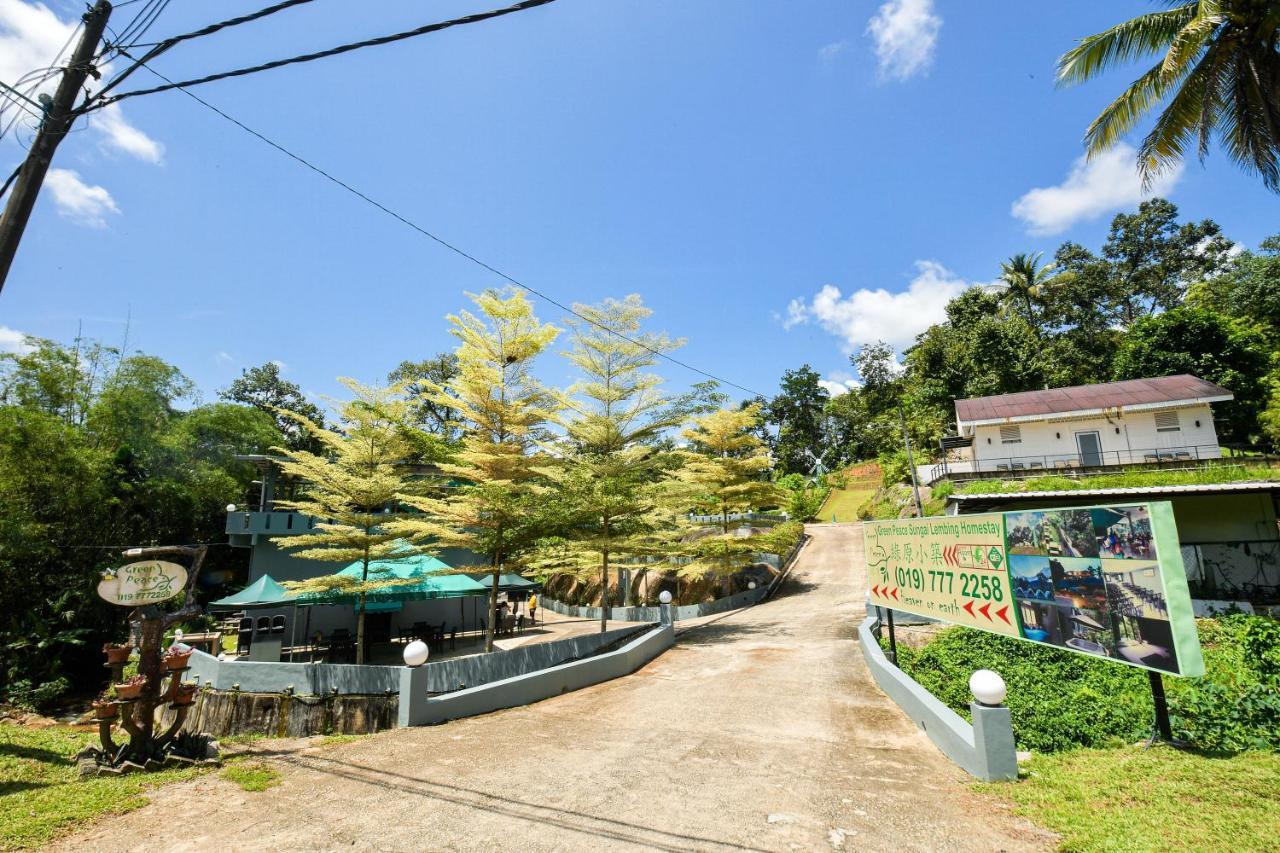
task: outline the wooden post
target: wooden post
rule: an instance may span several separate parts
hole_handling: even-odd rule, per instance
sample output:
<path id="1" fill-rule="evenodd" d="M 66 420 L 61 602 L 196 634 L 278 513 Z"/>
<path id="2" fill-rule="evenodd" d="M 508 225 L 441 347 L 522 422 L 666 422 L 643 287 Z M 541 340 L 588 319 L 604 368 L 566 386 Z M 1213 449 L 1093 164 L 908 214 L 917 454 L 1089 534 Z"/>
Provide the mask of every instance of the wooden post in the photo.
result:
<path id="1" fill-rule="evenodd" d="M 109 0 L 98 0 L 83 16 L 84 31 L 54 95 L 12 189 L 8 203 L 0 217 L 0 290 L 4 284 L 56 149 L 69 131 L 77 115 L 74 109 L 75 101 L 90 73 L 98 75 L 92 64 L 112 10 Z"/>

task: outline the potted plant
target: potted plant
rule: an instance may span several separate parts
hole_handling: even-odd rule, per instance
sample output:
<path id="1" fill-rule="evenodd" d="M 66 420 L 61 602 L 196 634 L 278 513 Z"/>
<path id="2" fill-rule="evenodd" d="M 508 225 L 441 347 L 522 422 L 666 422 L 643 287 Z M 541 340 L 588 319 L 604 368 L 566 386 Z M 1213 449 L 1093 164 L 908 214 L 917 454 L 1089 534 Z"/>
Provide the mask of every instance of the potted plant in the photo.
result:
<path id="1" fill-rule="evenodd" d="M 163 659 L 166 670 L 172 671 L 185 669 L 194 651 L 192 648 L 183 646 L 172 646 L 166 651 Z"/>
<path id="2" fill-rule="evenodd" d="M 115 702 L 105 698 L 96 699 L 92 704 L 93 714 L 95 719 L 101 721 L 115 720 L 118 716 L 118 706 Z"/>
<path id="3" fill-rule="evenodd" d="M 139 674 L 130 678 L 123 682 L 116 684 L 114 688 L 117 698 L 123 701 L 132 701 L 137 699 L 140 695 L 147 681 L 146 676 Z"/>
<path id="4" fill-rule="evenodd" d="M 106 643 L 103 647 L 103 651 L 106 655 L 108 664 L 122 664 L 127 662 L 133 648 L 127 643 L 122 644 Z"/>
<path id="5" fill-rule="evenodd" d="M 178 685 L 172 700 L 173 706 L 187 706 L 193 703 L 198 688 L 198 684 L 191 682 L 183 682 Z"/>

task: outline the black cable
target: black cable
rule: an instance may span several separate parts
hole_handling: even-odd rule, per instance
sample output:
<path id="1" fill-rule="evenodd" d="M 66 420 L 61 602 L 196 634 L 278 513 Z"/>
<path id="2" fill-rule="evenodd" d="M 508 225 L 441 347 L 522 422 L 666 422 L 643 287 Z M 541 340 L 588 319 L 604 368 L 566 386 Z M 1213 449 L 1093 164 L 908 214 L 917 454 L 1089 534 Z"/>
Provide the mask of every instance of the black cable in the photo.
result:
<path id="1" fill-rule="evenodd" d="M 22 168 L 22 164 L 18 165 L 13 172 L 0 188 L 0 198 L 3 198 L 12 184 L 19 174 Z"/>
<path id="2" fill-rule="evenodd" d="M 554 0 L 523 0 L 507 7 L 422 26 L 411 30 L 348 44 L 313 53 L 298 56 L 175 83 L 171 81 L 165 85 L 122 93 L 109 98 L 97 100 L 83 111 L 98 109 L 127 98 L 157 93 L 178 88 L 184 88 L 229 78 L 243 76 L 289 65 L 308 62 L 337 55 L 372 46 L 378 46 L 399 41 L 461 25 L 480 22 L 554 2 Z"/>
<path id="3" fill-rule="evenodd" d="M 174 84 L 170 85 L 195 101 L 286 156 L 356 196 L 391 217 L 452 252 L 466 259 L 515 286 L 618 338 L 641 348 L 670 363 L 756 397 L 766 397 L 761 393 L 703 370 L 626 335 L 583 314 L 477 258 L 457 246 L 434 234 L 297 154 L 291 151 L 184 88 L 182 84 Z M 144 65 L 147 70 L 160 79 L 169 80 L 164 75 Z"/>
<path id="4" fill-rule="evenodd" d="M 148 62 L 176 45 L 185 41 L 213 34 L 223 29 L 254 21 L 291 7 L 314 1 L 312 0 L 283 0 L 283 1 L 255 12 L 211 24 L 198 30 L 165 39 L 157 43 L 139 60 L 116 76 L 97 93 L 96 97 L 100 98 L 121 83 L 143 63 Z M 140 45 L 123 44 L 124 38 L 117 38 L 119 51 Z"/>

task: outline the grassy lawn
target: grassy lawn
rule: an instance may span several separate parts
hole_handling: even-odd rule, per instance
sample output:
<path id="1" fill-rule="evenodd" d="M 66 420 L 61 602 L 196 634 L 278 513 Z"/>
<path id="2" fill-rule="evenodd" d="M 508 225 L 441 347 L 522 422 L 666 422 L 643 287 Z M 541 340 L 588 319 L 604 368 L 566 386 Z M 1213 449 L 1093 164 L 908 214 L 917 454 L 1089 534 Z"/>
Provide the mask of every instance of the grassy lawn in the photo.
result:
<path id="1" fill-rule="evenodd" d="M 1137 469 L 1077 478 L 1054 475 L 1015 480 L 976 480 L 958 486 L 956 492 L 966 494 L 987 494 L 1029 491 L 1072 490 L 1102 488 L 1183 485 L 1275 480 L 1280 477 L 1280 470 L 1258 465 L 1218 465 L 1201 470 L 1165 470 Z"/>
<path id="2" fill-rule="evenodd" d="M 261 762 L 251 761 L 238 761 L 226 767 L 221 774 L 224 778 L 240 786 L 243 790 L 253 792 L 263 791 L 280 783 L 281 773 Z"/>
<path id="3" fill-rule="evenodd" d="M 1280 842 L 1280 753 L 1248 752 L 1225 758 L 1208 757 L 1165 747 L 1117 749 L 1089 749 L 1032 757 L 1027 778 L 1016 784 L 980 785 L 990 793 L 1014 801 L 1018 813 L 1062 835 L 1061 849 L 1071 851 L 1274 850 Z"/>
<path id="4" fill-rule="evenodd" d="M 145 791 L 159 785 L 188 778 L 203 771 L 193 768 L 176 769 L 155 773 L 79 781 L 73 756 L 86 746 L 96 744 L 96 734 L 64 728 L 36 729 L 0 723 L 0 850 L 28 848 L 46 841 L 65 831 L 82 826 L 102 815 L 120 813 L 140 807 L 146 803 Z"/>
<path id="5" fill-rule="evenodd" d="M 852 488 L 844 489 L 833 489 L 827 498 L 817 516 L 816 521 L 821 522 L 830 522 L 834 514 L 838 521 L 858 521 L 858 511 L 875 493 L 875 487 L 864 487 L 859 484 Z"/>

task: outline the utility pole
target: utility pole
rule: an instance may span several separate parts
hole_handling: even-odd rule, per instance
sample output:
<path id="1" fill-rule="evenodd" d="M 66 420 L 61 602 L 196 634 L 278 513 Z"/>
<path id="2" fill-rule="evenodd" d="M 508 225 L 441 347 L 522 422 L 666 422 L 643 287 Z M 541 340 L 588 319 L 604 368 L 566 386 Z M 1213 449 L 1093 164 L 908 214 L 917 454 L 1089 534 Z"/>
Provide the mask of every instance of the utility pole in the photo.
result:
<path id="1" fill-rule="evenodd" d="M 74 110 L 76 100 L 90 74 L 98 75 L 92 65 L 112 10 L 109 0 L 98 0 L 83 16 L 84 31 L 41 122 L 38 132 L 11 191 L 6 207 L 0 217 L 0 289 L 2 289 L 56 149 L 70 129 L 76 117 Z"/>
<path id="2" fill-rule="evenodd" d="M 901 426 L 905 445 L 912 486 L 912 490 L 917 516 L 923 518 L 923 513 L 917 477 L 913 459 L 910 440 L 905 419 L 905 413 L 901 403 L 898 404 Z"/>

